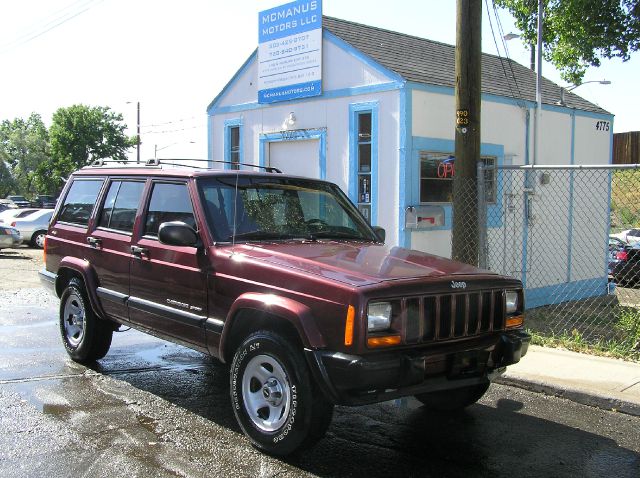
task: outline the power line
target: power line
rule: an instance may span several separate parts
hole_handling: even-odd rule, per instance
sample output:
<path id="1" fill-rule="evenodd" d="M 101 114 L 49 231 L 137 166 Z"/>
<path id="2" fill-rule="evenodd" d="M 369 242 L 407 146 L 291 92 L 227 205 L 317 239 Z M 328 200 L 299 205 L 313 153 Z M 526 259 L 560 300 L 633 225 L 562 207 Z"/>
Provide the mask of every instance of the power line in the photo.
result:
<path id="1" fill-rule="evenodd" d="M 0 46 L 0 54 L 4 53 L 31 41 L 60 26 L 85 12 L 97 4 L 104 0 L 80 0 L 68 6 L 53 13 L 45 23 L 35 24 L 28 28 L 15 39 Z"/>
<path id="2" fill-rule="evenodd" d="M 143 132 L 142 134 L 146 135 L 155 134 L 162 134 L 176 132 L 189 130 L 193 129 L 206 128 L 206 125 L 196 125 L 196 126 L 174 129 L 159 131 L 155 131 Z"/>
<path id="3" fill-rule="evenodd" d="M 191 116 L 191 117 L 160 123 L 144 125 L 141 125 L 141 128 L 149 128 L 174 124 L 200 118 L 200 117 L 195 116 Z"/>
<path id="4" fill-rule="evenodd" d="M 513 79 L 519 93 L 516 95 L 512 88 L 511 83 L 511 79 L 507 73 L 504 63 L 504 59 L 501 54 L 496 37 L 495 31 L 494 30 L 493 23 L 489 6 L 489 0 L 485 0 L 486 9 L 489 22 L 493 38 L 496 49 L 497 55 L 500 60 L 504 76 L 507 81 L 507 85 L 511 94 L 512 98 L 522 99 L 521 94 L 518 83 L 512 68 L 511 69 L 511 76 Z M 497 19 L 497 12 L 494 5 L 494 13 Z M 507 56 L 507 60 L 511 61 L 508 57 L 507 51 L 505 48 L 505 53 Z"/>
<path id="5" fill-rule="evenodd" d="M 513 61 L 510 57 L 510 55 L 505 37 L 504 31 L 498 12 L 496 5 L 494 0 L 492 2 L 494 13 L 497 23 L 499 34 L 504 48 L 505 54 L 508 60 L 508 64 L 518 92 L 519 97 L 522 97 L 521 93 L 517 79 L 515 73 L 513 69 Z"/>

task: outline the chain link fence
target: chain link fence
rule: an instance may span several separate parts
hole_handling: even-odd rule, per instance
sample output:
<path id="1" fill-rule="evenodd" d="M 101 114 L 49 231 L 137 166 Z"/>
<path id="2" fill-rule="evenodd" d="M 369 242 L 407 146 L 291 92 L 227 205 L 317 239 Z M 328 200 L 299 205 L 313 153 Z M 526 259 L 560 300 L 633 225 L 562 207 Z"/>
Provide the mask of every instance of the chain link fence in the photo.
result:
<path id="1" fill-rule="evenodd" d="M 565 337 L 574 341 L 612 348 L 622 348 L 633 354 L 640 352 L 640 170 L 637 166 L 617 167 L 592 167 L 586 166 L 564 167 L 487 167 L 480 164 L 478 172 L 479 182 L 473 188 L 461 183 L 471 204 L 455 213 L 460 217 L 468 216 L 476 207 L 480 231 L 477 239 L 469 237 L 466 255 L 476 256 L 481 267 L 521 279 L 526 291 L 528 328 L 545 337 Z M 462 248 L 454 243 L 454 254 Z"/>

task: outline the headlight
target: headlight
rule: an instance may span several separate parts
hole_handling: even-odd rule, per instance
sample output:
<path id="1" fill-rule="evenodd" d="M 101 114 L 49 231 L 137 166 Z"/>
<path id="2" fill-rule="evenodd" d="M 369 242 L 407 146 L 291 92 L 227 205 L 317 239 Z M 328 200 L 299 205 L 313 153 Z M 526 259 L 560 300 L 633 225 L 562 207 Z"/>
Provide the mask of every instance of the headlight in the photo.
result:
<path id="1" fill-rule="evenodd" d="M 517 291 L 506 291 L 506 314 L 513 314 L 517 312 L 519 304 L 518 303 L 518 297 L 519 295 Z"/>
<path id="2" fill-rule="evenodd" d="M 388 302 L 376 302 L 368 304 L 368 331 L 371 332 L 383 331 L 389 329 L 391 325 L 392 304 Z"/>

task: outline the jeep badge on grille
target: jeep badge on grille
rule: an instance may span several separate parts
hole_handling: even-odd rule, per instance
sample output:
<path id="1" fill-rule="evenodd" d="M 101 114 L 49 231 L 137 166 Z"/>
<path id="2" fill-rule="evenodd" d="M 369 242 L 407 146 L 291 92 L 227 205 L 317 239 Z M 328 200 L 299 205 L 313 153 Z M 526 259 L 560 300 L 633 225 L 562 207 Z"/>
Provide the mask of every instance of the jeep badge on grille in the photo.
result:
<path id="1" fill-rule="evenodd" d="M 465 289 L 467 285 L 466 282 L 462 281 L 451 281 L 451 288 L 454 289 Z"/>

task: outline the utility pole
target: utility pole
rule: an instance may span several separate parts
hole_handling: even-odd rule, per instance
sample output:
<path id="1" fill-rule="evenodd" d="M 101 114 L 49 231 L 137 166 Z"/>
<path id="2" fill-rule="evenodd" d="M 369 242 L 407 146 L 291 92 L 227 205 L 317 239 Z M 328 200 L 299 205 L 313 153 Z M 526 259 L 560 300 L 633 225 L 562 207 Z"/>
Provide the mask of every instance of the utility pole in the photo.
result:
<path id="1" fill-rule="evenodd" d="M 480 126 L 481 112 L 481 34 L 482 0 L 457 0 L 455 68 L 455 94 L 456 116 L 455 143 L 455 172 L 453 186 L 452 258 L 470 264 L 477 265 L 479 256 L 477 164 L 480 160 L 481 130 Z"/>
<path id="2" fill-rule="evenodd" d="M 138 100 L 137 105 L 137 162 L 139 165 L 140 161 L 140 147 L 141 143 L 140 128 L 140 103 Z"/>

